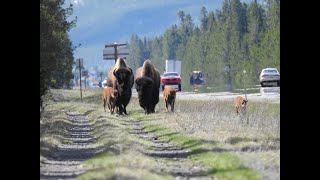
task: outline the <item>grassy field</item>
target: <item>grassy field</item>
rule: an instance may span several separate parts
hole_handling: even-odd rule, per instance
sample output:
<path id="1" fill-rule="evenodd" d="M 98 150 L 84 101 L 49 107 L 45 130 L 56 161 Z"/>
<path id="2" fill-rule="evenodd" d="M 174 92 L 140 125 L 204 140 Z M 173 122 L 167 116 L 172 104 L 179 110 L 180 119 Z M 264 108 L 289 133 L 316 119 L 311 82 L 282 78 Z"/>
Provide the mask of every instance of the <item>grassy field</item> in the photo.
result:
<path id="1" fill-rule="evenodd" d="M 188 149 L 187 156 L 188 163 L 205 166 L 209 169 L 203 175 L 224 179 L 280 179 L 280 104 L 273 104 L 266 102 L 249 102 L 246 115 L 241 118 L 236 116 L 232 101 L 205 101 L 183 100 L 177 101 L 174 113 L 166 113 L 162 94 L 155 114 L 145 115 L 139 105 L 137 98 L 133 97 L 127 108 L 129 117 L 142 124 L 146 132 L 155 134 L 161 140 L 172 143 L 180 147 Z M 79 90 L 53 90 L 53 100 L 49 101 L 40 123 L 40 158 L 44 157 L 50 150 L 63 141 L 63 136 L 67 133 L 66 129 L 70 123 L 63 112 L 76 111 L 88 115 L 94 129 L 92 133 L 95 138 L 95 143 L 104 148 L 104 152 L 84 162 L 84 166 L 96 169 L 83 174 L 79 179 L 115 179 L 119 177 L 125 177 L 129 179 L 172 179 L 172 175 L 167 173 L 157 173 L 155 169 L 159 167 L 159 159 L 147 156 L 143 153 L 151 147 L 152 143 L 129 133 L 132 128 L 125 123 L 129 118 L 110 114 L 103 111 L 100 89 L 83 91 L 83 101 L 80 101 Z M 160 162 L 166 164 L 174 163 L 175 159 L 166 159 Z"/>

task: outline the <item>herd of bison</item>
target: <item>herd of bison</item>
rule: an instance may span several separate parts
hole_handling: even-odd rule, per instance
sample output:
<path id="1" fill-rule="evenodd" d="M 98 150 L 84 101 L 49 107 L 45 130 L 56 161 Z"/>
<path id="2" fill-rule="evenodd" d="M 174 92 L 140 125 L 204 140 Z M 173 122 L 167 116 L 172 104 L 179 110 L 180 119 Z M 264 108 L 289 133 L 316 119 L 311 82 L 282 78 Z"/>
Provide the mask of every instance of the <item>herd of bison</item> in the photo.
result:
<path id="1" fill-rule="evenodd" d="M 130 101 L 132 94 L 132 88 L 134 84 L 138 94 L 139 104 L 144 110 L 145 114 L 155 113 L 155 105 L 159 102 L 160 74 L 158 70 L 153 66 L 152 62 L 148 59 L 144 61 L 143 65 L 136 70 L 136 75 L 134 76 L 131 68 L 127 65 L 126 61 L 122 58 L 118 58 L 114 66 L 110 68 L 108 73 L 107 80 L 107 86 L 103 88 L 102 95 L 104 109 L 106 112 L 106 104 L 112 115 L 116 111 L 117 114 L 122 115 L 127 115 L 126 107 Z M 170 105 L 172 113 L 174 110 L 174 106 L 176 98 L 176 93 L 175 89 L 171 86 L 166 86 L 163 92 L 163 95 L 167 112 L 169 111 L 168 106 Z M 245 110 L 246 105 L 248 100 L 238 95 L 234 101 L 235 106 L 237 114 Z"/>

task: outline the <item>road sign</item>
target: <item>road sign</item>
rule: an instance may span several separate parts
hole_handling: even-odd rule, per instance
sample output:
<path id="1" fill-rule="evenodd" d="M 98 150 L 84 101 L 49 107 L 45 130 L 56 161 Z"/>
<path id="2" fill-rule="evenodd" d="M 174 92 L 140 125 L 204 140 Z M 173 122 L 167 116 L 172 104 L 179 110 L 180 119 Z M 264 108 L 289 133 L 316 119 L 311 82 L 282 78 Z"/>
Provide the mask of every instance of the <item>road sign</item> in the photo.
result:
<path id="1" fill-rule="evenodd" d="M 119 57 L 121 57 L 125 59 L 127 58 L 129 54 L 129 50 L 126 44 L 118 44 L 114 43 L 116 44 L 106 45 L 103 51 L 103 59 L 106 60 L 115 60 Z"/>
<path id="2" fill-rule="evenodd" d="M 83 58 L 80 58 L 76 59 L 76 66 L 79 67 L 83 67 Z"/>
<path id="3" fill-rule="evenodd" d="M 87 70 L 83 70 L 82 72 L 82 76 L 88 76 L 88 71 Z"/>

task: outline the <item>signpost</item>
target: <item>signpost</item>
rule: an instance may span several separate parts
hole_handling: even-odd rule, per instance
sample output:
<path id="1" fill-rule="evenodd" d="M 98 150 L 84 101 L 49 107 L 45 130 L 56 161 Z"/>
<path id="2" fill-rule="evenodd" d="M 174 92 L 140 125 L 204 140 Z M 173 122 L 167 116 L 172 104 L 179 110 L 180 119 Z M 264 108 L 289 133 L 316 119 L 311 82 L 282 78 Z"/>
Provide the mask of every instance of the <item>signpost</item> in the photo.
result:
<path id="1" fill-rule="evenodd" d="M 83 59 L 82 58 L 78 58 L 77 60 L 76 58 L 76 65 L 79 69 L 80 79 L 80 90 L 81 102 L 82 100 L 82 94 L 81 79 L 81 67 L 83 67 Z"/>
<path id="2" fill-rule="evenodd" d="M 245 91 L 245 97 L 247 101 L 247 96 L 245 82 L 245 78 L 246 72 L 247 71 L 243 70 L 244 76 L 244 84 L 243 82 Z M 247 124 L 249 124 L 249 118 L 247 117 L 246 116 L 247 120 Z M 246 112 L 245 111 L 245 113 L 246 113 Z"/>
<path id="3" fill-rule="evenodd" d="M 230 74 L 230 70 L 231 70 L 229 65 L 226 65 L 224 68 L 225 78 L 226 82 L 225 80 L 225 89 L 226 91 L 230 91 L 232 90 L 231 79 Z"/>
<path id="4" fill-rule="evenodd" d="M 247 101 L 247 96 L 245 82 L 245 78 L 246 72 L 247 71 L 243 70 L 244 76 L 244 84 L 243 82 L 245 91 L 245 97 Z"/>
<path id="5" fill-rule="evenodd" d="M 129 55 L 129 51 L 126 43 L 120 44 L 115 43 L 113 44 L 109 44 L 105 45 L 105 49 L 103 51 L 103 60 L 110 60 L 114 59 L 116 63 L 116 61 L 119 56 L 125 59 L 127 58 L 127 55 Z"/>
<path id="6" fill-rule="evenodd" d="M 85 78 L 85 89 L 86 87 L 86 83 L 87 85 L 86 80 L 86 79 L 88 75 L 88 70 L 83 70 L 82 72 L 82 76 L 86 77 Z"/>

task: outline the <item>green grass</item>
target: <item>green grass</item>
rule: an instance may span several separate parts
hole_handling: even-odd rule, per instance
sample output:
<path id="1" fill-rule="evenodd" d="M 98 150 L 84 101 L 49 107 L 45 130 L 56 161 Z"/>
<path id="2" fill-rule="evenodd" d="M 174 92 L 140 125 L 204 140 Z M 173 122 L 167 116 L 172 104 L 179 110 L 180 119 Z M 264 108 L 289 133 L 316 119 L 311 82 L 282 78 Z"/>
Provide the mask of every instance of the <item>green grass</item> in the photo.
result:
<path id="1" fill-rule="evenodd" d="M 107 111 L 107 113 L 103 111 L 103 108 L 99 108 L 91 115 L 92 121 L 92 125 L 94 129 L 92 135 L 96 137 L 97 137 L 97 139 L 96 143 L 102 145 L 102 146 L 109 145 L 111 144 L 112 138 L 129 146 L 131 145 L 129 144 L 137 144 L 141 145 L 145 147 L 149 147 L 152 146 L 152 143 L 143 139 L 130 135 L 129 132 L 132 129 L 128 126 L 123 124 L 121 124 L 129 120 L 125 120 L 120 117 L 116 115 L 110 115 Z"/>
<path id="2" fill-rule="evenodd" d="M 155 174 L 149 171 L 142 169 L 128 168 L 118 167 L 114 169 L 102 168 L 101 169 L 88 172 L 75 179 L 80 180 L 89 180 L 87 179 L 103 180 L 107 179 L 114 180 L 122 179 L 123 180 L 130 180 L 135 179 L 148 180 L 152 179 L 153 180 L 169 180 L 173 179 L 173 177 L 168 175 L 161 175 Z"/>
<path id="3" fill-rule="evenodd" d="M 173 131 L 164 127 L 159 124 L 154 122 L 155 121 L 148 121 L 150 118 L 150 120 L 157 119 L 158 114 L 153 114 L 146 116 L 145 115 L 138 112 L 132 112 L 131 117 L 137 120 L 142 123 L 145 128 L 144 131 L 153 133 L 159 136 L 159 140 L 162 140 L 166 142 L 171 142 L 177 145 L 182 146 L 187 142 L 193 141 L 194 139 L 188 137 L 178 133 L 176 133 Z"/>
<path id="4" fill-rule="evenodd" d="M 217 177 L 220 179 L 230 180 L 237 179 L 248 179 L 252 180 L 256 179 L 260 179 L 259 173 L 255 171 L 245 167 L 241 164 L 240 159 L 236 156 L 229 153 L 203 153 L 201 154 L 191 155 L 190 158 L 196 162 L 198 162 L 207 166 L 211 168 L 210 169 L 207 173 L 207 175 L 211 175 L 212 176 Z"/>
<path id="5" fill-rule="evenodd" d="M 121 177 L 124 179 L 147 179 L 145 180 L 152 179 L 163 180 L 172 179 L 172 177 L 168 175 L 160 175 L 152 173 L 152 167 L 156 165 L 154 159 L 146 157 L 138 153 L 128 152 L 129 153 L 117 155 L 108 153 L 102 154 L 88 160 L 83 163 L 83 166 L 87 168 L 95 168 L 95 170 L 90 171 L 78 177 L 79 180 L 86 179 L 118 179 L 115 177 Z"/>
<path id="6" fill-rule="evenodd" d="M 40 120 L 40 155 L 43 156 L 47 156 L 50 152 L 52 149 L 56 148 L 59 144 L 68 142 L 67 141 L 67 140 L 63 138 L 68 132 L 67 133 L 67 128 L 71 126 L 71 122 L 67 119 L 67 115 L 65 113 L 61 113 L 61 112 L 65 112 L 70 109 L 72 105 L 65 103 L 60 104 L 51 102 L 47 107 Z"/>
<path id="7" fill-rule="evenodd" d="M 189 156 L 188 158 L 197 164 L 201 164 L 207 166 L 210 170 L 203 175 L 208 175 L 213 177 L 217 177 L 221 179 L 259 179 L 259 173 L 251 169 L 245 167 L 241 164 L 240 160 L 237 156 L 230 153 L 213 153 L 209 151 L 214 148 L 219 148 L 220 146 L 213 142 L 204 142 L 203 140 L 188 136 L 188 135 L 181 134 L 166 128 L 157 121 L 144 121 L 147 119 L 155 119 L 160 116 L 156 114 L 150 114 L 147 118 L 143 115 L 138 112 L 132 112 L 131 117 L 139 121 L 144 124 L 145 131 L 153 133 L 160 137 L 158 139 L 166 142 L 170 142 L 181 147 L 188 148 L 192 151 L 188 152 Z"/>
<path id="8" fill-rule="evenodd" d="M 40 120 L 40 156 L 48 156 L 52 150 L 56 148 L 60 144 L 70 142 L 64 138 L 68 133 L 67 129 L 72 125 L 68 117 L 67 113 L 72 112 L 76 112 L 85 115 L 89 116 L 89 120 L 95 119 L 94 111 L 97 105 L 93 104 L 85 103 L 76 101 L 76 94 L 75 90 L 51 90 L 50 94 L 44 103 L 46 104 L 45 110 L 42 113 Z M 95 92 L 89 92 L 85 93 L 89 96 L 94 96 Z M 93 118 L 90 118 L 91 114 Z"/>
<path id="9" fill-rule="evenodd" d="M 227 100 L 223 101 L 205 101 L 181 100 L 176 102 L 175 113 L 166 113 L 162 96 L 160 96 L 160 101 L 156 108 L 156 114 L 145 115 L 137 100 L 137 98 L 133 97 L 127 108 L 129 118 L 109 114 L 104 112 L 102 105 L 100 90 L 87 91 L 84 94 L 83 102 L 80 101 L 79 92 L 75 90 L 60 90 L 55 93 L 70 101 L 64 100 L 50 104 L 46 108 L 47 112 L 52 112 L 49 119 L 41 120 L 42 133 L 41 148 L 46 148 L 60 143 L 65 132 L 66 127 L 70 126 L 70 121 L 66 120 L 64 112 L 75 111 L 88 116 L 92 125 L 95 129 L 92 135 L 96 137 L 96 143 L 103 147 L 108 147 L 120 145 L 124 150 L 120 153 L 115 153 L 108 148 L 101 154 L 83 163 L 87 167 L 93 167 L 96 169 L 89 171 L 78 178 L 81 179 L 116 179 L 116 177 L 144 179 L 172 179 L 172 176 L 154 174 L 151 166 L 145 166 L 149 163 L 154 166 L 154 159 L 136 152 L 140 149 L 146 150 L 154 144 L 148 141 L 133 135 L 129 134 L 131 128 L 121 123 L 130 122 L 132 118 L 142 123 L 146 131 L 154 134 L 161 140 L 175 144 L 182 147 L 189 148 L 190 150 L 188 159 L 195 164 L 201 164 L 207 166 L 210 170 L 205 174 L 222 179 L 259 179 L 260 175 L 257 171 L 245 167 L 242 159 L 231 151 L 247 147 L 262 146 L 279 146 L 280 132 L 279 121 L 280 123 L 280 105 L 266 102 L 251 102 L 248 104 L 247 113 L 250 121 L 249 125 L 239 123 L 238 119 L 234 117 L 235 113 L 234 108 L 231 101 Z M 280 164 L 279 155 L 279 149 L 262 152 L 248 153 L 244 157 L 251 157 L 276 166 Z"/>

